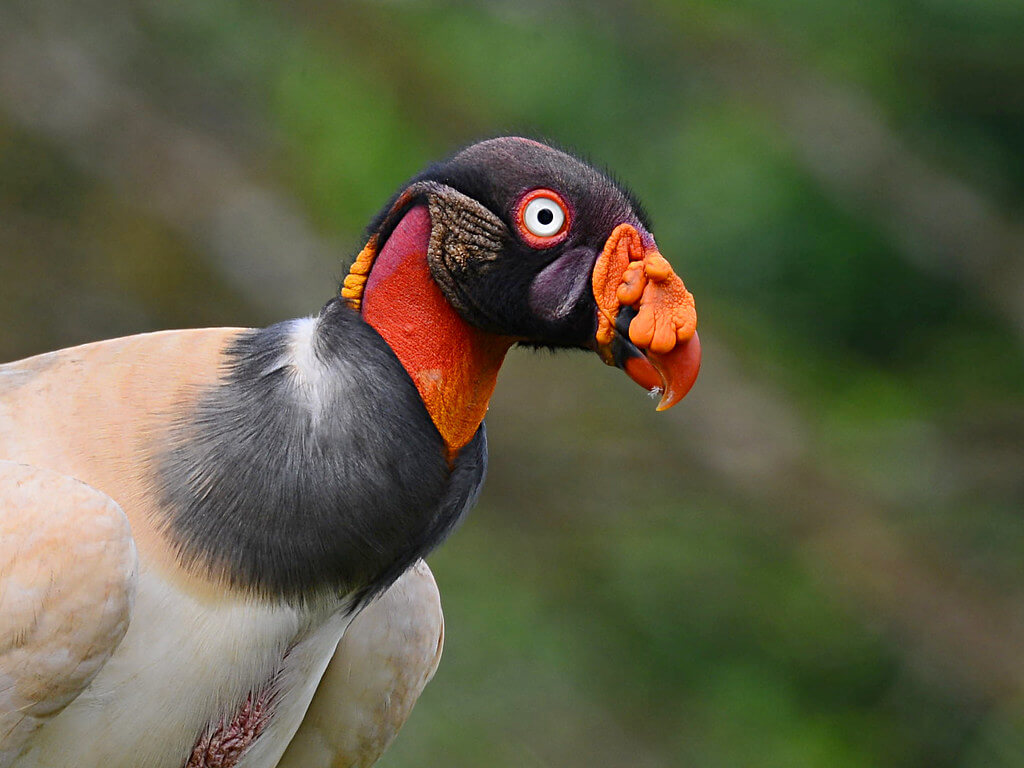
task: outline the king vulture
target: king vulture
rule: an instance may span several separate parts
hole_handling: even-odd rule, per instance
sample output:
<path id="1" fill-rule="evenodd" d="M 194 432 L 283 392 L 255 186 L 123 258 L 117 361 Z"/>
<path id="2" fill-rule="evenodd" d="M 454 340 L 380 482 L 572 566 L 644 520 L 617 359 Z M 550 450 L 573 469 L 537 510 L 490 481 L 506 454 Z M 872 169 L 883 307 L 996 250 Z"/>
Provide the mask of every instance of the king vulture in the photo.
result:
<path id="1" fill-rule="evenodd" d="M 660 409 L 674 405 L 693 384 L 701 360 L 693 299 L 657 248 L 643 211 L 622 187 L 575 157 L 526 138 L 497 138 L 472 145 L 413 178 L 382 208 L 339 291 L 315 316 L 258 328 L 216 328 L 156 332 L 77 346 L 0 366 L 0 768 L 305 768 L 370 766 L 389 744 L 438 664 L 444 632 L 439 597 L 423 557 L 444 539 L 477 498 L 486 468 L 485 414 L 505 353 L 514 345 L 590 349 L 647 388 L 661 390 Z"/>

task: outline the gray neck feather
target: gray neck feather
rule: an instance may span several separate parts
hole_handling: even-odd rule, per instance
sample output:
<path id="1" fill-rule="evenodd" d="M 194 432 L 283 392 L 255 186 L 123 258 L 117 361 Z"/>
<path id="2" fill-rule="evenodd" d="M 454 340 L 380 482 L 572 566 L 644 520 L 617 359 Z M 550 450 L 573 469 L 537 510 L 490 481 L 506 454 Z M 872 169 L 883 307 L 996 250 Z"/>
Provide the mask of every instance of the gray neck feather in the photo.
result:
<path id="1" fill-rule="evenodd" d="M 417 559 L 439 543 L 473 502 L 484 477 L 487 444 L 482 428 L 450 470 L 444 456 L 443 443 L 406 371 L 378 333 L 337 299 L 326 306 L 319 317 L 290 321 L 241 335 L 224 351 L 225 369 L 220 384 L 201 394 L 195 409 L 181 417 L 157 457 L 163 527 L 183 564 L 268 597 L 305 601 L 326 591 L 364 598 L 386 587 Z"/>

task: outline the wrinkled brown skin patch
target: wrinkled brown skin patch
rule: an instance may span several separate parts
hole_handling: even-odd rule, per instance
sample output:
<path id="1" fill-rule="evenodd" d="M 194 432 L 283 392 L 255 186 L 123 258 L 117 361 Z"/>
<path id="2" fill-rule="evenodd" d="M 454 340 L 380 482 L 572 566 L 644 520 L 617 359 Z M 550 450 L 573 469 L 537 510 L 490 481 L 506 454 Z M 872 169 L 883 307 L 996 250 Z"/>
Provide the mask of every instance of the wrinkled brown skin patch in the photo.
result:
<path id="1" fill-rule="evenodd" d="M 264 690 L 254 696 L 251 692 L 230 723 L 221 722 L 204 733 L 197 742 L 184 768 L 231 768 L 237 764 L 246 750 L 261 734 L 269 723 L 272 712 L 272 695 L 270 691 Z"/>

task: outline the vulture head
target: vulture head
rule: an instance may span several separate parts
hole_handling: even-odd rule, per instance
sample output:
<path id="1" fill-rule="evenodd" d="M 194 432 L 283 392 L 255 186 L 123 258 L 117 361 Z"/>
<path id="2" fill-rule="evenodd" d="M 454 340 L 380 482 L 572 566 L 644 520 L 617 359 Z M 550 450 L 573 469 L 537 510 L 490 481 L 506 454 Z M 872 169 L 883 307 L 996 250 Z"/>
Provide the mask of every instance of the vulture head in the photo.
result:
<path id="1" fill-rule="evenodd" d="M 659 411 L 678 403 L 693 385 L 701 360 L 693 297 L 659 250 L 642 209 L 632 195 L 603 173 L 571 155 L 527 138 L 505 137 L 475 143 L 414 177 L 379 213 L 369 227 L 368 240 L 343 283 L 341 296 L 378 330 L 406 363 L 439 335 L 451 334 L 452 348 L 472 347 L 475 356 L 502 356 L 511 344 L 594 350 L 606 363 L 620 368 L 645 389 L 660 391 Z M 413 376 L 422 394 L 432 369 L 429 364 L 412 365 Z M 463 324 L 474 330 L 468 335 L 451 329 Z M 439 294 L 424 305 L 423 291 Z"/>

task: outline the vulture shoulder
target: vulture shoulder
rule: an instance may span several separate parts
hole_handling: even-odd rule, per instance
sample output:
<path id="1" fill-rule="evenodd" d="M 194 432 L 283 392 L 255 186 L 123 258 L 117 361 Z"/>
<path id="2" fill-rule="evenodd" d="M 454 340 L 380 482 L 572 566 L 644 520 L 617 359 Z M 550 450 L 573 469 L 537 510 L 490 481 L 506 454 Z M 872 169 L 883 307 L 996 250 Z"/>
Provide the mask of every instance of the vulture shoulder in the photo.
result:
<path id="1" fill-rule="evenodd" d="M 134 598 L 137 568 L 136 551 L 127 520 L 119 506 L 108 496 L 73 478 L 46 469 L 0 460 L 0 766 L 9 766 L 26 747 L 39 727 L 56 716 L 88 686 L 120 643 L 128 627 Z"/>

